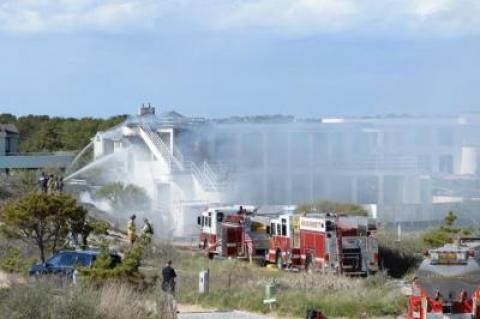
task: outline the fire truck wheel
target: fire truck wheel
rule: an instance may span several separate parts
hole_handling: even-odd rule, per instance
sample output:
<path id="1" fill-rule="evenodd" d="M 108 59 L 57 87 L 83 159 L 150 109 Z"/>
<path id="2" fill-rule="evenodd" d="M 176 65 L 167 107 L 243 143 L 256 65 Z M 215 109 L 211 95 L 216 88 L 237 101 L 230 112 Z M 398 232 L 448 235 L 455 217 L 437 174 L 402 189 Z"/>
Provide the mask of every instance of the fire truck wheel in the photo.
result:
<path id="1" fill-rule="evenodd" d="M 213 260 L 215 255 L 214 253 L 210 252 L 208 252 L 208 259 L 209 259 Z"/>

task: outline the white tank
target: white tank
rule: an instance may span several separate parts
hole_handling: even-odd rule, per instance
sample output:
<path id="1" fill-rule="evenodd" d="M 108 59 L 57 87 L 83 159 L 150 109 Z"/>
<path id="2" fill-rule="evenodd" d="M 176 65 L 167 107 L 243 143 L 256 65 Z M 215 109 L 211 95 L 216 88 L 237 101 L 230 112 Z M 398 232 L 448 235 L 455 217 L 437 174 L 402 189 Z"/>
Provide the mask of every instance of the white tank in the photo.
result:
<path id="1" fill-rule="evenodd" d="M 461 157 L 461 161 L 460 174 L 463 175 L 471 175 L 476 174 L 477 170 L 477 148 L 473 146 L 463 146 L 462 148 Z"/>

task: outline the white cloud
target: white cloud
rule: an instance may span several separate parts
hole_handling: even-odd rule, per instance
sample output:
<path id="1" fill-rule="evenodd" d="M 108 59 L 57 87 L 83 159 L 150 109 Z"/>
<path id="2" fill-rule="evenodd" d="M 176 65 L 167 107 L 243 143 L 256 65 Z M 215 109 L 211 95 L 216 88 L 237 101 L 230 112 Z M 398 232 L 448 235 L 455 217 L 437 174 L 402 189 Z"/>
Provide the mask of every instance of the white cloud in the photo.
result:
<path id="1" fill-rule="evenodd" d="M 341 32 L 374 33 L 381 33 L 386 34 L 395 33 L 445 36 L 471 34 L 480 34 L 480 0 L 251 0 L 237 2 L 237 6 L 231 6 L 227 12 L 220 12 L 216 19 L 212 19 L 214 28 L 232 30 L 266 29 L 272 32 L 302 34 Z"/>
<path id="2" fill-rule="evenodd" d="M 0 0 L 0 32 L 18 33 L 98 31 L 107 32 L 120 32 L 160 28 L 165 29 L 170 26 L 162 19 L 168 15 L 170 21 L 178 21 L 191 28 L 201 28 L 221 32 L 269 32 L 277 34 L 302 35 L 340 32 L 448 36 L 480 34 L 480 0 Z"/>
<path id="3" fill-rule="evenodd" d="M 114 32 L 120 32 L 141 29 L 154 26 L 157 18 L 161 16 L 163 12 L 168 7 L 154 0 L 0 0 L 0 31 L 11 33 L 67 32 L 73 31 L 92 30 Z"/>

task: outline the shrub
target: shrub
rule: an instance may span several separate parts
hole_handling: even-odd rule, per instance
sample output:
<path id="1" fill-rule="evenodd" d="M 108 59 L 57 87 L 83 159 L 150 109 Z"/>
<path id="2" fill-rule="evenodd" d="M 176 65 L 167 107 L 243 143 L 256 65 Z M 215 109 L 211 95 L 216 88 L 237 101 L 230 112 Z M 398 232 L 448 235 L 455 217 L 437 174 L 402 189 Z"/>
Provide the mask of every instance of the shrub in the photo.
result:
<path id="1" fill-rule="evenodd" d="M 336 202 L 325 200 L 320 200 L 312 203 L 308 203 L 300 204 L 297 209 L 301 213 L 306 213 L 314 211 L 314 212 L 327 213 L 339 213 L 358 216 L 368 216 L 368 212 L 362 207 L 358 205 L 352 203 L 348 203 Z"/>
<path id="2" fill-rule="evenodd" d="M 16 248 L 12 247 L 8 247 L 0 251 L 0 268 L 5 271 L 11 273 L 15 272 L 22 273 L 27 273 L 29 269 L 35 262 L 33 259 L 24 259 L 20 250 Z"/>
<path id="3" fill-rule="evenodd" d="M 88 284 L 84 284 L 76 286 L 62 285 L 56 285 L 50 282 L 40 280 L 24 284 L 17 284 L 6 290 L 0 291 L 0 318 L 19 319 L 28 319 L 32 318 L 45 319 L 155 319 L 169 319 L 175 316 L 165 294 L 158 289 L 145 292 L 140 292 L 129 285 L 117 282 L 109 282 L 99 288 Z"/>
<path id="4" fill-rule="evenodd" d="M 420 233 L 409 233 L 408 235 L 404 235 L 401 241 L 397 241 L 395 233 L 387 228 L 381 228 L 378 233 L 377 236 L 379 244 L 380 267 L 384 270 L 391 276 L 395 278 L 401 278 L 406 274 L 416 269 L 423 258 L 421 254 L 428 246 L 424 243 L 423 238 Z"/>
<path id="5" fill-rule="evenodd" d="M 144 275 L 138 270 L 141 264 L 143 251 L 144 247 L 140 244 L 135 244 L 130 250 L 126 252 L 121 264 L 118 265 L 112 269 L 112 261 L 110 255 L 106 249 L 103 250 L 92 267 L 90 268 L 84 268 L 80 269 L 80 273 L 88 280 L 97 285 L 102 285 L 113 279 L 123 282 L 127 282 L 138 285 L 143 283 Z"/>

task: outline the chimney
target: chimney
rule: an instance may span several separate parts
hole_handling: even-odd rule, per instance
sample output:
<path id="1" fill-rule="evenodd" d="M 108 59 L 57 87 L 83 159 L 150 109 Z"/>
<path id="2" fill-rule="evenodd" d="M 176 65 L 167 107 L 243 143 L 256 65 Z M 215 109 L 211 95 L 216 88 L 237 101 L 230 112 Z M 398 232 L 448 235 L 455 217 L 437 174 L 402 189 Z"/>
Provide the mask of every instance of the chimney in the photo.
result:
<path id="1" fill-rule="evenodd" d="M 155 115 L 155 108 L 151 106 L 150 102 L 146 108 L 145 103 L 142 103 L 142 106 L 139 108 L 138 115 L 141 116 Z"/>

